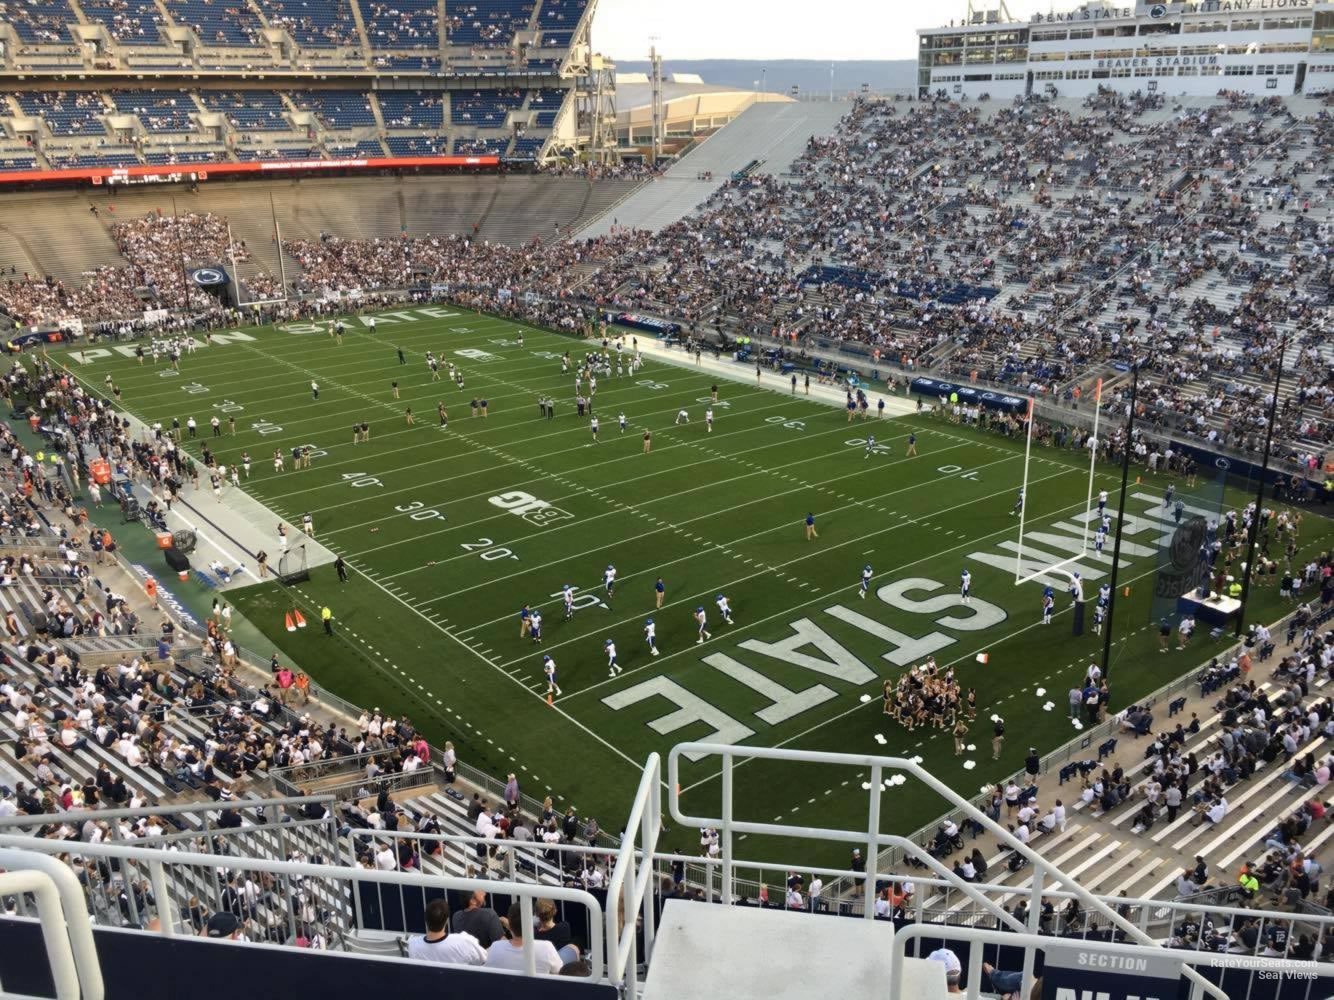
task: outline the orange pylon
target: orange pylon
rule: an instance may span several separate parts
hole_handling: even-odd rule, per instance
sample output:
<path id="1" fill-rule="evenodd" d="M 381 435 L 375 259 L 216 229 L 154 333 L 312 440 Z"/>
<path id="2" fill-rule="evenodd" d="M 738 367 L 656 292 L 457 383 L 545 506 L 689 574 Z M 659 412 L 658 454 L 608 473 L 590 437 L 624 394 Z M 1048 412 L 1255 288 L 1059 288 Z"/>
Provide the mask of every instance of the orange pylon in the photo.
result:
<path id="1" fill-rule="evenodd" d="M 285 626 L 287 631 L 292 632 L 296 630 L 292 614 L 289 612 L 285 614 Z"/>
<path id="2" fill-rule="evenodd" d="M 299 609 L 293 609 L 293 615 L 297 627 L 302 628 L 306 627 L 306 622 Z"/>

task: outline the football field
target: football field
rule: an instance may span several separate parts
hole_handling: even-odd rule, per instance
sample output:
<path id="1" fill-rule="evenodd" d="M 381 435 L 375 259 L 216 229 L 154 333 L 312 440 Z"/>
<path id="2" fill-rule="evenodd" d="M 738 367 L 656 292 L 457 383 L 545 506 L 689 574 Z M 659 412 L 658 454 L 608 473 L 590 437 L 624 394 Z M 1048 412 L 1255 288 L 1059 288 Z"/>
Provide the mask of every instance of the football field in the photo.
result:
<path id="1" fill-rule="evenodd" d="M 1072 736 L 1065 693 L 1101 655 L 1101 637 L 1072 635 L 1070 601 L 1058 590 L 1055 622 L 1041 625 L 1041 581 L 1015 587 L 1015 500 L 1023 475 L 1023 442 L 954 425 L 933 415 L 848 422 L 844 410 L 793 395 L 775 374 L 735 381 L 647 356 L 638 374 L 597 379 L 598 437 L 574 414 L 574 374 L 561 374 L 561 354 L 583 358 L 585 342 L 454 308 L 416 308 L 381 315 L 373 334 L 354 316 L 340 345 L 321 323 L 244 330 L 182 359 L 180 373 L 114 353 L 80 364 L 69 350 L 58 357 L 99 394 L 109 373 L 122 392 L 121 405 L 149 423 L 196 418 L 203 443 L 230 467 L 247 450 L 254 462 L 243 488 L 273 511 L 268 552 L 277 553 L 276 522 L 312 514 L 318 540 L 345 557 L 352 571 L 345 585 L 327 565 L 289 592 L 271 582 L 229 592 L 228 599 L 322 685 L 361 705 L 406 714 L 438 745 L 453 739 L 462 760 L 498 775 L 516 771 L 524 791 L 597 816 L 608 831 L 619 831 L 646 756 L 688 739 L 913 757 L 966 794 L 1020 767 L 1030 745 L 1047 752 Z M 1198 630 L 1193 649 L 1161 655 L 1147 607 L 1160 542 L 1174 528 L 1161 500 L 1166 477 L 1131 486 L 1121 576 L 1131 595 L 1118 603 L 1110 677 L 1115 708 L 1160 686 L 1227 645 Z M 859 775 L 809 765 L 779 768 L 755 760 L 736 772 L 738 818 L 864 830 L 866 797 Z M 1079 553 L 1085 529 L 1088 466 L 1078 453 L 1035 448 L 1029 472 L 1026 554 L 1043 564 Z M 965 756 L 956 757 L 948 731 L 904 729 L 881 714 L 881 684 L 930 656 L 955 669 L 980 706 Z M 939 799 L 910 783 L 884 791 L 883 829 L 906 834 L 943 811 Z M 688 809 L 718 810 L 719 761 L 690 762 L 680 781 Z M 1329 521 L 1307 514 L 1301 529 L 1302 559 L 1330 545 Z M 1111 565 L 1108 553 L 1080 557 L 1090 604 Z M 312 445 L 312 468 L 274 472 L 273 451 Z M 425 351 L 461 367 L 466 388 L 431 378 Z M 525 603 L 543 613 L 543 644 L 520 637 L 519 610 Z M 991 713 L 1005 717 L 1009 735 L 1000 762 L 991 760 Z M 1275 580 L 1254 592 L 1268 620 L 1283 614 Z M 542 654 L 556 660 L 562 695 L 547 705 Z M 282 616 L 296 602 L 313 627 L 289 634 Z M 1120 468 L 1098 468 L 1115 510 Z M 694 851 L 695 831 L 670 833 L 666 847 Z M 720 393 L 711 434 L 703 417 L 715 381 Z M 321 605 L 336 615 L 333 639 L 317 627 Z M 575 614 L 564 621 L 562 586 L 576 587 Z M 622 673 L 609 677 L 605 641 L 614 641 Z M 963 569 L 972 572 L 972 603 L 957 596 Z M 702 606 L 711 638 L 698 644 L 695 611 Z M 651 656 L 643 631 L 652 616 L 660 655 Z M 721 622 L 715 597 L 729 598 L 735 624 Z M 369 423 L 370 441 L 354 443 L 353 424 Z M 542 395 L 556 400 L 554 419 L 538 411 Z M 865 565 L 874 570 L 869 594 L 858 595 Z M 607 566 L 617 568 L 614 594 L 602 587 Z M 224 437 L 209 437 L 213 414 L 223 418 Z M 819 538 L 806 539 L 806 514 L 814 515 Z M 487 416 L 471 411 L 472 398 L 487 400 Z M 449 409 L 447 429 L 435 417 L 439 402 Z M 655 607 L 656 579 L 663 579 L 666 597 Z M 904 454 L 914 432 L 918 456 Z"/>

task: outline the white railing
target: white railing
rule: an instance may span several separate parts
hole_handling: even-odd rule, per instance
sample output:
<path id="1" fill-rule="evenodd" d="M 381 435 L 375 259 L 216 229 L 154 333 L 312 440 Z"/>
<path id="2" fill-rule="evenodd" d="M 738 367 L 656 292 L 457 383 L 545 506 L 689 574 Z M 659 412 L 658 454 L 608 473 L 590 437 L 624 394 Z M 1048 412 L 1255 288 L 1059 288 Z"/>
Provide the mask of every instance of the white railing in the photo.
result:
<path id="1" fill-rule="evenodd" d="M 0 835 L 0 865 L 12 870 L 36 869 L 53 873 L 60 867 L 74 888 L 61 891 L 65 913 L 78 912 L 87 922 L 87 910 L 82 892 L 70 869 L 58 857 L 71 851 L 82 858 L 114 859 L 148 869 L 159 916 L 157 932 L 172 937 L 178 932 L 171 916 L 187 902 L 173 897 L 168 873 L 192 869 L 212 873 L 229 860 L 207 854 L 134 848 L 105 843 L 72 845 L 67 841 Z M 397 887 L 402 891 L 450 890 L 494 892 L 502 884 L 492 880 L 369 870 L 250 858 L 243 865 L 248 873 L 267 873 L 276 881 L 313 880 L 341 887 L 356 897 L 358 885 L 366 884 Z M 583 906 L 588 911 L 590 980 L 600 981 L 605 973 L 602 906 L 594 896 L 584 890 L 542 884 L 503 882 L 503 891 L 519 899 L 524 927 L 533 926 L 533 902 L 537 897 Z M 536 974 L 532 935 L 525 935 L 523 951 L 526 973 Z M 89 928 L 86 948 L 93 947 Z M 632 950 L 634 922 L 630 921 Z"/>
<path id="2" fill-rule="evenodd" d="M 1077 880 L 1034 851 L 951 788 L 909 759 L 770 748 L 740 748 L 725 744 L 689 743 L 675 745 L 668 756 L 668 789 L 671 817 L 680 824 L 718 828 L 723 866 L 723 900 L 731 903 L 735 867 L 734 834 L 740 834 L 864 844 L 867 869 L 864 876 L 868 885 L 876 885 L 880 847 L 897 846 L 916 857 L 1009 926 L 1036 935 L 1044 889 L 1064 886 L 1086 909 L 1139 944 L 1162 950 L 1148 934 L 1120 915 L 1112 905 L 1083 888 Z M 880 802 L 885 771 L 900 772 L 926 786 L 1003 845 L 1026 859 L 1034 871 L 1029 890 L 1029 914 L 1026 928 L 995 899 L 959 879 L 922 848 L 903 837 L 881 832 Z M 737 820 L 733 810 L 733 773 L 738 762 L 752 759 L 788 761 L 795 763 L 831 765 L 869 770 L 868 817 L 864 832 Z M 682 755 L 722 758 L 721 817 L 700 817 L 682 813 L 680 798 L 680 760 Z M 1227 996 L 1189 967 L 1182 973 L 1197 989 L 1226 1000 Z M 1034 948 L 1025 950 L 1024 981 L 1031 981 L 1035 958 Z M 864 917 L 873 919 L 871 893 L 864 893 Z M 745 866 L 770 870 L 783 867 L 746 860 Z"/>
<path id="3" fill-rule="evenodd" d="M 81 888 L 72 870 L 56 857 L 0 847 L 0 899 L 31 894 L 35 900 L 53 982 L 58 1000 L 102 1000 L 105 991 L 90 922 Z"/>

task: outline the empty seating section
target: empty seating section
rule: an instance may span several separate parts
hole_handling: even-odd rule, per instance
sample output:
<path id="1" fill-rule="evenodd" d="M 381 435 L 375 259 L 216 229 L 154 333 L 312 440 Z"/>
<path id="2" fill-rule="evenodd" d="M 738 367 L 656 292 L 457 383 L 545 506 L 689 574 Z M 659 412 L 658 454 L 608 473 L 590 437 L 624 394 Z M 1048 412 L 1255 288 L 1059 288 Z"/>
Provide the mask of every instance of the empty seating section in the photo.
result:
<path id="1" fill-rule="evenodd" d="M 332 91 L 296 91 L 289 95 L 295 107 L 301 110 L 313 112 L 325 128 L 340 129 L 373 126 L 377 123 L 367 93 L 352 90 Z"/>
<path id="2" fill-rule="evenodd" d="M 541 89 L 530 93 L 528 108 L 538 112 L 533 122 L 537 127 L 546 128 L 553 127 L 565 96 L 566 91 L 553 89 Z"/>
<path id="3" fill-rule="evenodd" d="M 43 118 L 53 135 L 101 135 L 105 130 L 99 118 L 108 112 L 100 94 L 93 92 L 56 92 L 34 93 L 28 92 L 13 95 L 26 116 Z"/>
<path id="4" fill-rule="evenodd" d="M 534 8 L 534 0 L 470 0 L 470 2 L 447 4 L 446 12 L 449 20 L 448 32 L 450 44 L 476 47 L 488 47 L 509 48 L 517 32 L 527 27 Z"/>
<path id="5" fill-rule="evenodd" d="M 380 70 L 418 72 L 434 75 L 440 73 L 440 62 L 438 57 L 423 54 L 409 56 L 405 55 L 379 56 L 374 57 L 374 66 Z"/>
<path id="6" fill-rule="evenodd" d="M 100 0 L 94 3 L 89 0 L 80 5 L 86 17 L 91 21 L 103 24 L 117 42 L 129 45 L 147 45 L 158 44 L 161 40 L 158 29 L 163 19 L 155 4 L 150 0 Z"/>
<path id="7" fill-rule="evenodd" d="M 448 137 L 419 135 L 420 136 L 388 136 L 385 141 L 392 156 L 412 156 L 443 155 L 448 153 Z"/>
<path id="8" fill-rule="evenodd" d="M 225 161 L 227 157 L 223 149 L 211 150 L 152 151 L 144 153 L 144 159 L 146 163 L 154 165 L 169 165 Z"/>
<path id="9" fill-rule="evenodd" d="M 546 140 L 546 137 L 519 136 L 515 139 L 508 158 L 519 160 L 532 160 L 537 156 Z"/>
<path id="10" fill-rule="evenodd" d="M 363 140 L 354 142 L 342 143 L 335 141 L 326 142 L 326 145 L 331 155 L 336 158 L 376 158 L 385 156 L 383 148 L 377 140 Z"/>
<path id="11" fill-rule="evenodd" d="M 525 96 L 523 91 L 478 91 L 471 93 L 455 93 L 451 95 L 451 123 L 457 125 L 472 125 L 483 128 L 499 128 L 505 126 L 508 113 L 521 107 Z"/>
<path id="12" fill-rule="evenodd" d="M 529 58 L 527 61 L 527 67 L 530 72 L 553 73 L 559 71 L 560 59 Z"/>
<path id="13" fill-rule="evenodd" d="M 439 128 L 443 126 L 443 97 L 438 94 L 430 94 L 419 91 L 380 91 L 377 96 L 385 126 L 389 128 Z"/>
<path id="14" fill-rule="evenodd" d="M 246 149 L 238 148 L 234 150 L 237 159 L 242 161 L 301 159 L 321 159 L 320 155 L 318 150 L 309 146 L 299 147 L 259 147 Z"/>
<path id="15" fill-rule="evenodd" d="M 71 39 L 65 24 L 77 21 L 67 0 L 39 0 L 33 3 L 22 0 L 4 0 L 0 5 L 0 21 L 11 24 L 23 43 L 37 43 L 67 42 Z"/>
<path id="16" fill-rule="evenodd" d="M 362 4 L 362 16 L 371 46 L 378 49 L 436 48 L 439 44 L 436 0 L 391 0 L 391 2 L 367 2 Z"/>
<path id="17" fill-rule="evenodd" d="M 292 128 L 291 123 L 283 116 L 284 106 L 279 95 L 273 91 L 202 91 L 199 97 L 207 110 L 224 113 L 234 128 L 247 131 L 262 130 L 288 130 Z"/>
<path id="18" fill-rule="evenodd" d="M 257 16 L 243 0 L 232 0 L 228 2 L 215 2 L 211 0 L 163 0 L 165 7 L 176 24 L 193 29 L 204 46 L 254 47 L 260 43 L 262 25 Z"/>
<path id="19" fill-rule="evenodd" d="M 510 141 L 509 136 L 491 137 L 478 136 L 474 138 L 457 138 L 454 142 L 454 153 L 466 155 L 500 155 L 505 153 Z"/>
<path id="20" fill-rule="evenodd" d="M 9 171 L 30 170 L 36 168 L 36 161 L 35 156 L 15 151 L 0 152 L 0 171 Z"/>
<path id="21" fill-rule="evenodd" d="M 136 150 L 132 147 L 100 147 L 94 152 L 83 149 L 53 150 L 48 146 L 43 152 L 51 166 L 56 169 L 67 168 L 116 167 L 134 164 L 140 162 Z"/>
<path id="22" fill-rule="evenodd" d="M 354 17 L 349 0 L 256 0 L 271 26 L 285 28 L 302 48 L 325 48 L 358 46 L 359 40 Z"/>
<path id="23" fill-rule="evenodd" d="M 189 114 L 199 111 L 188 91 L 118 91 L 111 94 L 118 113 L 136 115 L 150 133 L 174 133 L 190 131 L 195 127 Z"/>
<path id="24" fill-rule="evenodd" d="M 544 0 L 538 23 L 542 31 L 541 44 L 545 47 L 564 47 L 570 44 L 575 29 L 587 6 L 587 0 Z"/>

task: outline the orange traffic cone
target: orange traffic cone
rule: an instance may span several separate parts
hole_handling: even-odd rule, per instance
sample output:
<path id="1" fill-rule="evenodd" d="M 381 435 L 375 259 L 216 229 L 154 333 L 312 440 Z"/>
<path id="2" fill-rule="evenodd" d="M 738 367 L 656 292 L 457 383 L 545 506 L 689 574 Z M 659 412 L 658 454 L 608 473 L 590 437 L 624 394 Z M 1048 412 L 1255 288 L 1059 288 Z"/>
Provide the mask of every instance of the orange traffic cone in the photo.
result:
<path id="1" fill-rule="evenodd" d="M 554 700 L 553 695 L 550 691 L 546 695 L 546 703 L 550 706 L 554 706 Z"/>
<path id="2" fill-rule="evenodd" d="M 306 622 L 299 609 L 294 609 L 293 614 L 297 628 L 302 628 L 306 627 Z"/>
<path id="3" fill-rule="evenodd" d="M 289 612 L 285 614 L 285 626 L 287 631 L 292 632 L 296 630 L 292 614 Z"/>
<path id="4" fill-rule="evenodd" d="M 1131 588 L 1128 586 L 1126 586 L 1123 591 L 1123 596 L 1127 598 L 1131 595 Z"/>

